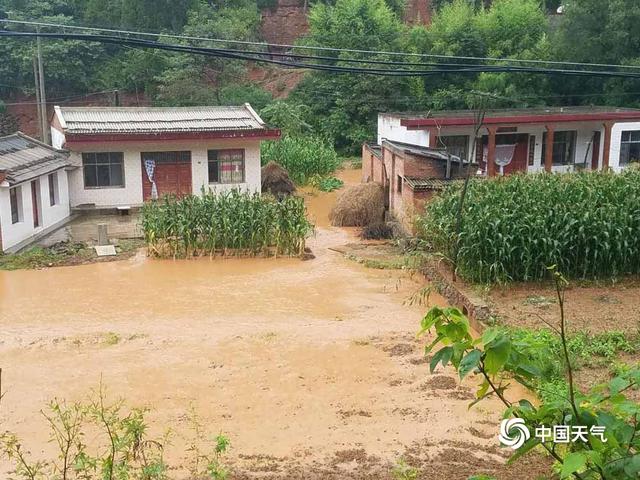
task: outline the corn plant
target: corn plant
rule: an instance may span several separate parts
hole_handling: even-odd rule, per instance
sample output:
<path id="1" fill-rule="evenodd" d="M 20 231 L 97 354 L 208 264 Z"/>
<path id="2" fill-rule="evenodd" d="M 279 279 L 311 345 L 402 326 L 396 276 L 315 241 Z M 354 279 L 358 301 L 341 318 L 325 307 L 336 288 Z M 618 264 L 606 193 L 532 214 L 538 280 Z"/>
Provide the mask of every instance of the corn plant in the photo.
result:
<path id="1" fill-rule="evenodd" d="M 459 249 L 455 267 L 458 273 L 470 281 L 485 283 L 511 281 L 535 281 L 544 279 L 547 273 L 546 266 L 554 264 L 570 278 L 607 278 L 640 273 L 640 170 L 628 170 L 621 174 L 588 172 L 559 175 L 538 174 L 518 175 L 489 180 L 470 181 L 467 200 L 463 210 L 464 222 L 460 233 L 456 235 L 460 185 L 453 185 L 427 206 L 427 211 L 416 221 L 420 236 L 446 257 L 454 259 L 456 245 Z"/>
<path id="2" fill-rule="evenodd" d="M 306 217 L 306 211 L 303 200 L 297 197 L 289 197 L 279 200 L 270 197 L 233 191 L 217 194 L 205 193 L 201 196 L 190 196 L 179 199 L 168 195 L 159 201 L 146 204 L 143 208 L 141 222 L 150 255 L 161 257 L 181 257 L 227 255 L 247 256 L 264 255 L 301 255 L 304 251 L 306 239 L 312 228 Z"/>
<path id="3" fill-rule="evenodd" d="M 305 185 L 316 175 L 323 177 L 333 173 L 340 165 L 340 160 L 333 146 L 321 138 L 312 136 L 287 136 L 277 142 L 264 142 L 261 149 L 262 164 L 266 164 L 270 161 L 274 161 L 283 166 L 288 172 L 291 179 L 298 185 Z"/>

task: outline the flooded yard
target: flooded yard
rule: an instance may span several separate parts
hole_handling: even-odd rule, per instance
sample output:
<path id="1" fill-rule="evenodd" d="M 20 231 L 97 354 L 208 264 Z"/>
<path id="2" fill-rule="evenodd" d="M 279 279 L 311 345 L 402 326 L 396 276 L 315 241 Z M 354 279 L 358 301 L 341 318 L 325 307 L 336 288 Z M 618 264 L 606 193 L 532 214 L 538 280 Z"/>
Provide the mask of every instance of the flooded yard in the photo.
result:
<path id="1" fill-rule="evenodd" d="M 405 300 L 424 285 L 424 279 L 399 270 L 370 270 L 329 249 L 357 240 L 351 231 L 329 227 L 321 218 L 331 200 L 317 196 L 309 203 L 319 226 L 309 245 L 317 258 L 304 262 L 297 259 L 207 259 L 175 261 L 149 260 L 142 254 L 125 261 L 30 271 L 0 272 L 0 357 L 5 395 L 0 408 L 0 429 L 15 431 L 36 458 L 52 452 L 44 420 L 38 413 L 51 398 L 84 399 L 102 380 L 110 397 L 124 397 L 128 406 L 149 406 L 151 426 L 156 433 L 172 428 L 172 446 L 167 449 L 168 462 L 181 465 L 190 427 L 187 419 L 192 408 L 211 435 L 224 432 L 232 439 L 229 460 L 235 478 L 391 478 L 391 468 L 401 456 L 429 479 L 456 479 L 483 472 L 507 479 L 532 479 L 546 471 L 546 462 L 536 456 L 513 468 L 505 466 L 506 451 L 499 449 L 496 437 L 502 408 L 493 400 L 469 410 L 476 380 L 468 378 L 461 386 L 453 371 L 440 371 L 431 376 L 423 356 L 424 341 L 414 338 L 426 306 L 406 305 Z M 0 473 L 8 471 L 6 460 L 0 458 Z M 444 306 L 444 299 L 432 294 L 431 301 Z M 179 468 L 175 478 L 187 478 L 186 472 Z"/>

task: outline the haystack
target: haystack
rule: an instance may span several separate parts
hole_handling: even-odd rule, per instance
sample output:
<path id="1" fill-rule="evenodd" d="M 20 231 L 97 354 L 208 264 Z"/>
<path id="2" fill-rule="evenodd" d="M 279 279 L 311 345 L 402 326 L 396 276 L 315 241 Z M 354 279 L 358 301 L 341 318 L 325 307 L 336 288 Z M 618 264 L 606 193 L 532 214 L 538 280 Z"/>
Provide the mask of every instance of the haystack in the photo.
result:
<path id="1" fill-rule="evenodd" d="M 382 221 L 384 216 L 385 207 L 384 196 L 384 189 L 381 185 L 372 182 L 352 186 L 344 190 L 337 199 L 336 203 L 330 213 L 330 221 L 333 226 L 365 226 Z"/>
<path id="2" fill-rule="evenodd" d="M 272 161 L 263 167 L 261 172 L 262 180 L 262 193 L 270 193 L 276 197 L 292 195 L 295 192 L 296 188 L 289 176 L 288 172 L 282 166 L 275 162 Z"/>

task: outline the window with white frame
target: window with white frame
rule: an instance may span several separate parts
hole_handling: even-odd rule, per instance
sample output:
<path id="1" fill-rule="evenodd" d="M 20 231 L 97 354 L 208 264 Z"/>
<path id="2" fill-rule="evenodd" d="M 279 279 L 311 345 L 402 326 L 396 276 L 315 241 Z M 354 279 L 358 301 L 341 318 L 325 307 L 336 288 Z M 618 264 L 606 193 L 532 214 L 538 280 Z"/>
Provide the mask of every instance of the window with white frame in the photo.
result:
<path id="1" fill-rule="evenodd" d="M 640 131 L 623 131 L 621 136 L 620 159 L 619 164 L 622 166 L 640 162 Z"/>
<path id="2" fill-rule="evenodd" d="M 58 172 L 54 172 L 48 175 L 48 182 L 49 194 L 50 206 L 58 205 L 60 201 L 59 197 Z"/>
<path id="3" fill-rule="evenodd" d="M 245 157 L 243 149 L 229 149 L 225 150 L 208 150 L 208 183 L 214 183 L 227 184 L 244 183 L 245 179 Z"/>
<path id="4" fill-rule="evenodd" d="M 85 189 L 94 188 L 124 188 L 124 169 L 123 152 L 92 152 L 82 154 Z"/>
<path id="5" fill-rule="evenodd" d="M 10 189 L 9 194 L 10 198 L 11 218 L 12 224 L 20 223 L 23 219 L 22 202 L 22 188 L 19 186 Z"/>
<path id="6" fill-rule="evenodd" d="M 558 131 L 554 133 L 553 142 L 553 152 L 552 157 L 554 166 L 560 166 L 573 165 L 575 162 L 576 149 L 577 131 Z M 543 132 L 542 156 L 543 162 L 546 157 L 547 139 L 547 132 Z"/>

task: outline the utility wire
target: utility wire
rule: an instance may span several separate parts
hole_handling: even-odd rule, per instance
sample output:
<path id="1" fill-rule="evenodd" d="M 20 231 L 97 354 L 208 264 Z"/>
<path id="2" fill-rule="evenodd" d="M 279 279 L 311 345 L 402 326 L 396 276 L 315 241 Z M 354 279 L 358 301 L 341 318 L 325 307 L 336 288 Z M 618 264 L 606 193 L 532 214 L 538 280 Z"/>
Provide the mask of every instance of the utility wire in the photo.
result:
<path id="1" fill-rule="evenodd" d="M 345 53 L 367 54 L 441 59 L 450 60 L 505 62 L 528 64 L 551 65 L 564 65 L 578 67 L 619 68 L 623 69 L 638 70 L 640 66 L 560 61 L 524 59 L 513 59 L 493 57 L 463 56 L 429 54 L 406 52 L 339 48 L 318 46 L 277 44 L 271 43 L 214 38 L 183 35 L 135 31 L 63 24 L 22 20 L 14 20 L 4 19 L 0 21 L 11 24 L 17 24 L 33 26 L 53 27 L 89 31 L 107 32 L 125 35 L 132 35 L 162 38 L 170 38 L 186 40 L 191 40 L 262 47 L 267 48 L 292 49 Z"/>
<path id="2" fill-rule="evenodd" d="M 302 62 L 297 62 L 264 58 L 269 54 L 260 52 L 244 51 L 240 53 L 227 49 L 219 49 L 169 44 L 146 40 L 136 39 L 126 39 L 112 36 L 79 34 L 0 31 L 0 37 L 13 37 L 32 38 L 37 37 L 67 40 L 79 40 L 119 45 L 127 45 L 144 48 L 151 48 L 182 53 L 192 53 L 209 56 L 274 64 L 291 67 L 339 73 L 357 73 L 381 76 L 401 77 L 412 76 L 431 76 L 450 73 L 463 74 L 472 74 L 486 72 L 526 73 L 551 75 L 552 74 L 574 76 L 596 76 L 614 78 L 640 78 L 640 72 L 626 72 L 583 70 L 553 69 L 533 67 L 501 66 L 472 66 L 460 65 L 456 68 L 435 68 L 431 70 L 364 68 Z M 308 59 L 316 59 L 311 55 Z"/>

